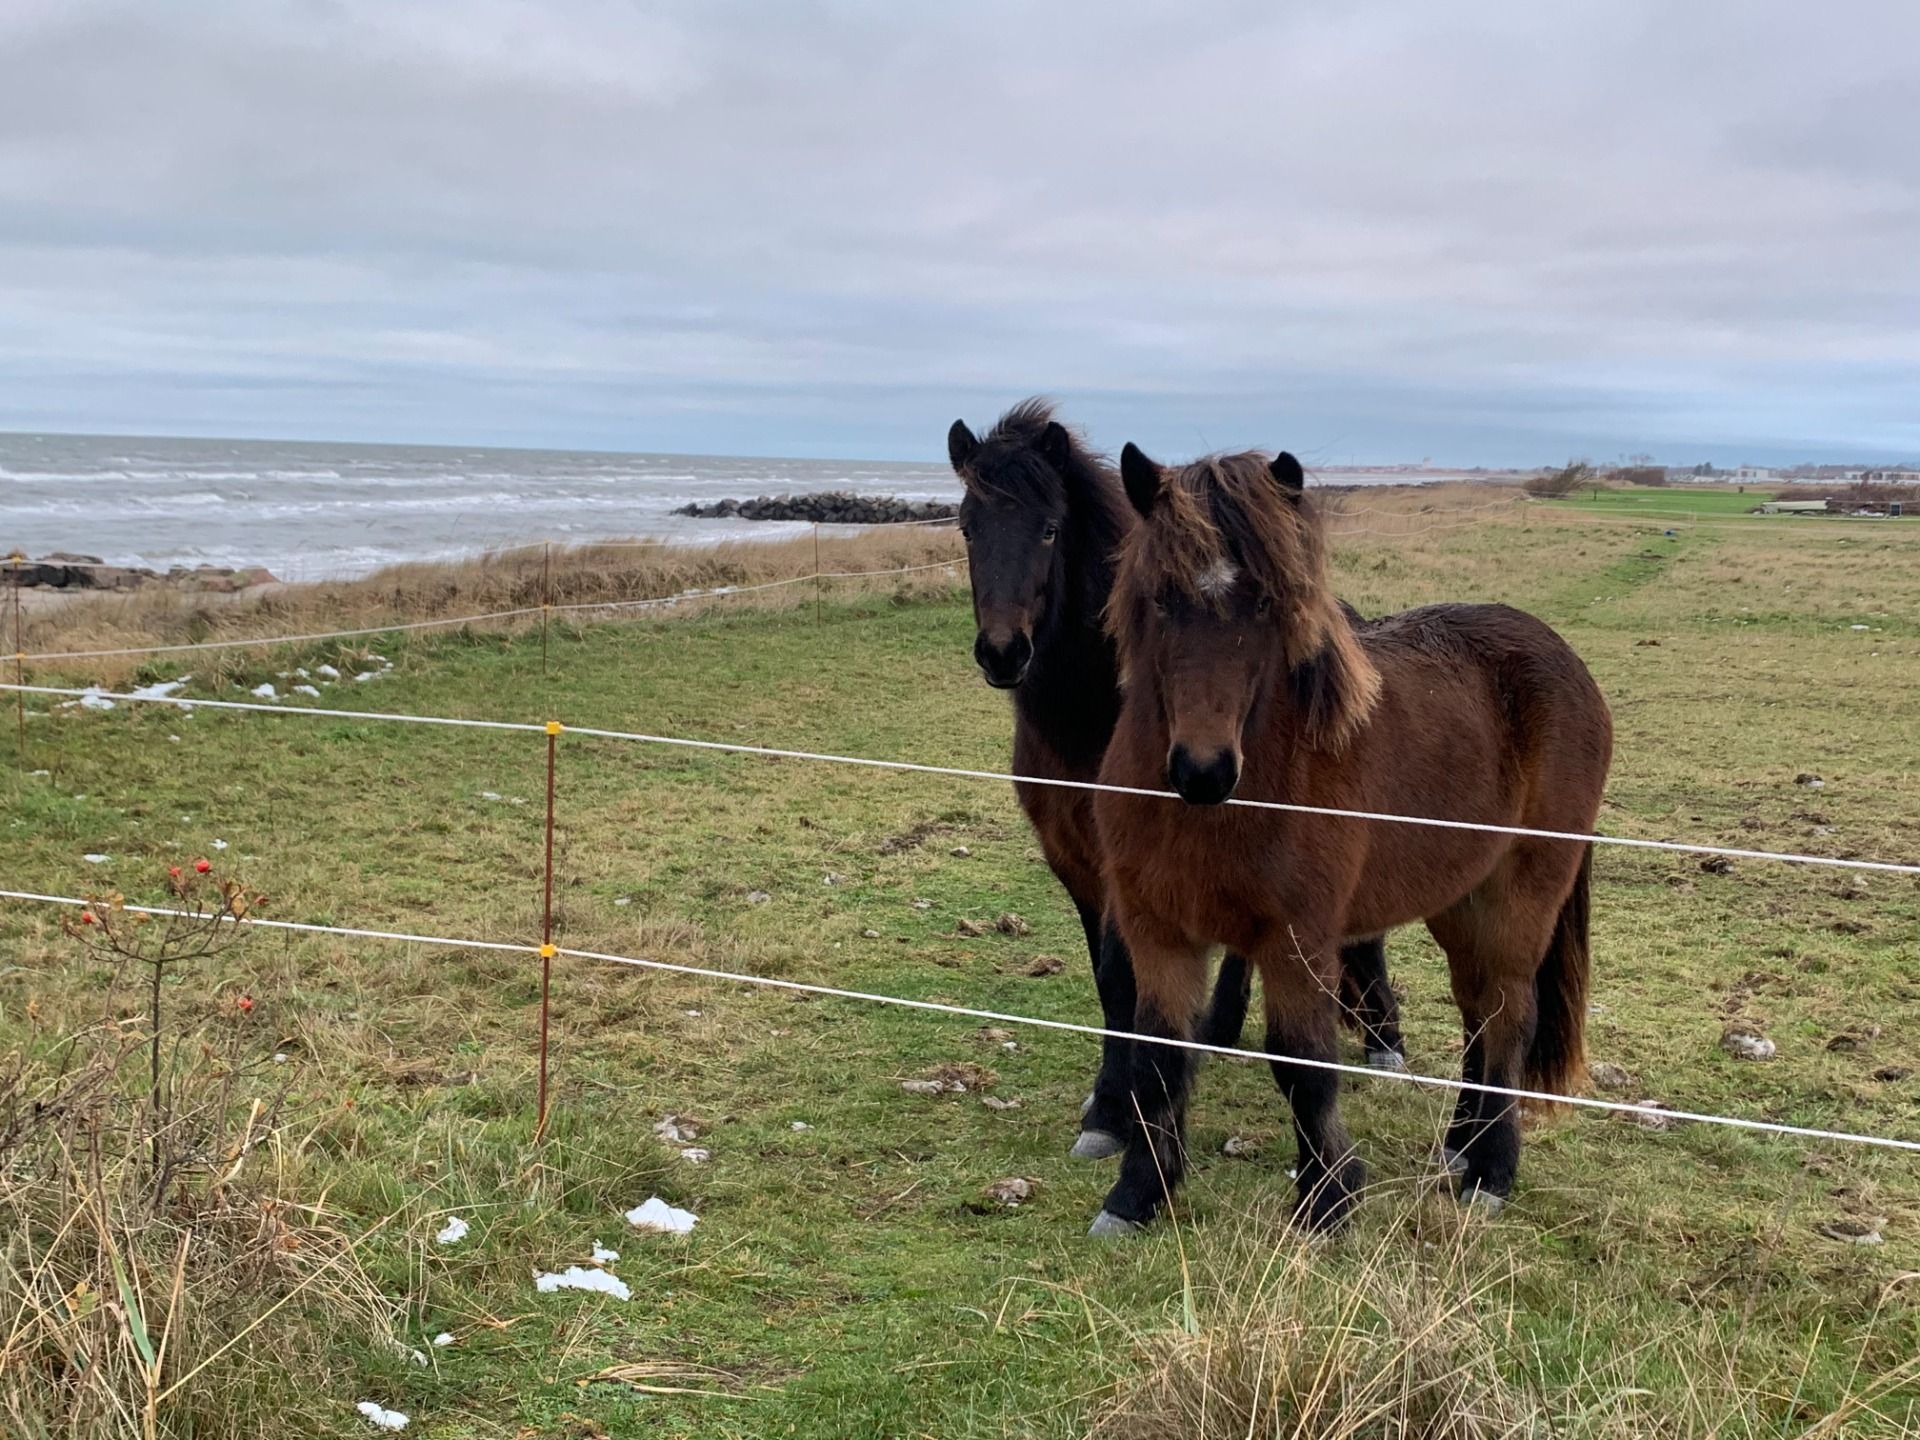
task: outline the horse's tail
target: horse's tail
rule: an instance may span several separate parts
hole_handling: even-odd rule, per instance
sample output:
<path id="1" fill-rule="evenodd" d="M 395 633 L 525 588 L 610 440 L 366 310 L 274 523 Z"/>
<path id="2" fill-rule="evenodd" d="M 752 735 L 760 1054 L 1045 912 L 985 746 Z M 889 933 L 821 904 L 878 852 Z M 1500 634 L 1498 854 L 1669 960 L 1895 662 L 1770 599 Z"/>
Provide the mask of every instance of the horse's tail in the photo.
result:
<path id="1" fill-rule="evenodd" d="M 1569 1094 L 1585 1077 L 1584 1029 L 1588 1006 L 1590 945 L 1589 936 L 1592 847 L 1587 845 L 1572 890 L 1561 907 L 1545 957 L 1535 975 L 1536 1027 L 1526 1064 L 1528 1088 L 1559 1094 Z"/>

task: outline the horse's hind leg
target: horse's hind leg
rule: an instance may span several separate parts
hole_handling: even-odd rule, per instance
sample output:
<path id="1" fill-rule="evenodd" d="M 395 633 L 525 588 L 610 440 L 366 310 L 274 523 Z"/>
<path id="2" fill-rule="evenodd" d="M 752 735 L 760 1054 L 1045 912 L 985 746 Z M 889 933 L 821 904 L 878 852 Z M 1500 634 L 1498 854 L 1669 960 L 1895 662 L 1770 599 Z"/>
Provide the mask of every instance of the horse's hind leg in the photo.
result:
<path id="1" fill-rule="evenodd" d="M 1289 940 L 1284 949 L 1277 947 L 1261 956 L 1262 989 L 1267 1025 L 1266 1044 L 1274 1077 L 1292 1111 L 1298 1150 L 1296 1220 L 1312 1230 L 1334 1229 L 1346 1219 L 1365 1180 L 1365 1167 L 1355 1152 L 1338 1110 L 1339 1072 L 1322 1067 L 1337 1060 L 1337 1009 L 1334 997 L 1339 978 L 1323 953 L 1299 947 Z"/>
<path id="2" fill-rule="evenodd" d="M 1121 1152 L 1133 1124 L 1132 1105 L 1128 1097 L 1132 1058 L 1130 1042 L 1109 1036 L 1102 1040 L 1102 1062 L 1093 1090 L 1082 1110 L 1081 1127 L 1070 1153 L 1080 1159 L 1101 1159 Z M 1105 1029 L 1130 1033 L 1135 1017 L 1135 982 L 1131 958 L 1118 932 L 1087 905 L 1078 905 L 1088 940 Z"/>
<path id="3" fill-rule="evenodd" d="M 1193 1070 L 1193 1053 L 1185 1048 L 1131 1041 L 1128 1102 L 1135 1112 L 1119 1174 L 1091 1228 L 1093 1236 L 1130 1233 L 1154 1217 L 1183 1179 L 1186 1160 L 1184 1139 L 1185 1111 Z M 1128 937 L 1137 994 L 1136 1009 L 1128 1028 L 1141 1037 L 1191 1040 L 1206 991 L 1207 968 L 1205 951 L 1175 944 L 1145 943 L 1137 932 Z"/>
<path id="4" fill-rule="evenodd" d="M 1406 1070 L 1404 1039 L 1401 1032 L 1397 999 L 1388 977 L 1384 936 L 1350 942 L 1341 949 L 1340 998 L 1345 1013 L 1361 1032 L 1368 1065 L 1377 1069 L 1400 1071 Z"/>
<path id="5" fill-rule="evenodd" d="M 1449 910 L 1429 920 L 1429 928 L 1448 955 L 1453 992 L 1461 1008 L 1468 1041 L 1462 1076 L 1468 1083 L 1508 1089 L 1526 1088 L 1526 1062 L 1538 1024 L 1535 977 L 1551 936 L 1558 907 L 1558 879 L 1517 851 L 1482 886 Z M 1461 1200 L 1497 1210 L 1513 1189 L 1521 1145 L 1518 1099 L 1481 1090 L 1463 1090 L 1447 1135 L 1448 1163 L 1460 1175 Z"/>

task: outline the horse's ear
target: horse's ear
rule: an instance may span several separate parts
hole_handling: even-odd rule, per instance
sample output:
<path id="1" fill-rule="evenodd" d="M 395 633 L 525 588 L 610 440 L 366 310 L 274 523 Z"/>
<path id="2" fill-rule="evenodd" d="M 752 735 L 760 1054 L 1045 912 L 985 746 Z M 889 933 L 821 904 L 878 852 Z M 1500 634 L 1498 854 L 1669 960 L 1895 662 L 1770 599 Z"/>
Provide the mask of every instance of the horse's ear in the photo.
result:
<path id="1" fill-rule="evenodd" d="M 1128 442 L 1121 452 L 1120 467 L 1123 484 L 1130 501 L 1143 518 L 1150 516 L 1161 490 L 1163 477 L 1160 467 L 1132 443 Z"/>
<path id="2" fill-rule="evenodd" d="M 1281 451 L 1270 464 L 1269 471 L 1276 483 L 1289 498 L 1297 499 L 1304 491 L 1305 479 L 1303 466 L 1290 452 Z"/>
<path id="3" fill-rule="evenodd" d="M 963 420 L 957 418 L 947 434 L 950 462 L 956 472 L 962 471 L 977 450 L 979 442 Z"/>
<path id="4" fill-rule="evenodd" d="M 1057 421 L 1049 419 L 1040 437 L 1038 447 L 1042 456 L 1055 470 L 1063 475 L 1071 462 L 1072 440 L 1066 428 Z"/>

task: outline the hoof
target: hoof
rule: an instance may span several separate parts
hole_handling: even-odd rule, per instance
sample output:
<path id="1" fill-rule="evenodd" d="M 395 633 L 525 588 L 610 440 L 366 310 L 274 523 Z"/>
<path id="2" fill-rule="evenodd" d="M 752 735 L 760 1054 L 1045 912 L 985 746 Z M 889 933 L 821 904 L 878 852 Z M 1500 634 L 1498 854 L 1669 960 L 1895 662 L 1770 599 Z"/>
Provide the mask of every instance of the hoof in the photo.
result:
<path id="1" fill-rule="evenodd" d="M 1443 1146 L 1440 1151 L 1440 1160 L 1444 1172 L 1452 1176 L 1463 1177 L 1468 1171 L 1468 1159 L 1462 1151 Z"/>
<path id="2" fill-rule="evenodd" d="M 1404 1054 L 1395 1050 L 1367 1050 L 1366 1055 L 1366 1063 L 1369 1068 L 1382 1071 L 1404 1073 L 1409 1070 Z"/>
<path id="3" fill-rule="evenodd" d="M 1096 1129 L 1083 1129 L 1077 1137 L 1070 1151 L 1071 1157 L 1086 1160 L 1102 1160 L 1121 1153 L 1125 1150 L 1125 1141 L 1120 1137 L 1109 1132 Z"/>
<path id="4" fill-rule="evenodd" d="M 1471 1212 L 1490 1218 L 1499 1214 L 1506 1204 L 1505 1198 L 1488 1190 L 1475 1186 L 1463 1191 L 1460 1198 L 1463 1208 Z"/>
<path id="5" fill-rule="evenodd" d="M 1141 1223 L 1128 1220 L 1103 1208 L 1096 1216 L 1087 1233 L 1089 1237 L 1102 1238 L 1126 1237 L 1140 1232 L 1143 1228 Z"/>

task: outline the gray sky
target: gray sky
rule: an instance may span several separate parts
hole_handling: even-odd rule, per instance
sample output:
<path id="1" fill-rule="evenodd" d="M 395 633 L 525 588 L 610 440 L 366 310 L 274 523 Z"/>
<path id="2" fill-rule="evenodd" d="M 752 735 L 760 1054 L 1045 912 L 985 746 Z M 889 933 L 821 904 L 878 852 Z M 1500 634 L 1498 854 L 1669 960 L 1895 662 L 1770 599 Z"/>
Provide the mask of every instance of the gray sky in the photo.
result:
<path id="1" fill-rule="evenodd" d="M 1317 460 L 1519 463 L 1646 449 L 1667 460 L 1920 455 L 1920 6 L 1912 3 L 1306 3 L 632 4 L 606 0 L 137 0 L 10 0 L 0 8 L 0 428 L 265 435 L 917 458 L 937 456 L 956 413 L 980 421 L 1033 390 L 1057 394 L 1103 445 L 1133 438 L 1168 455 L 1227 445 L 1289 446 Z"/>

